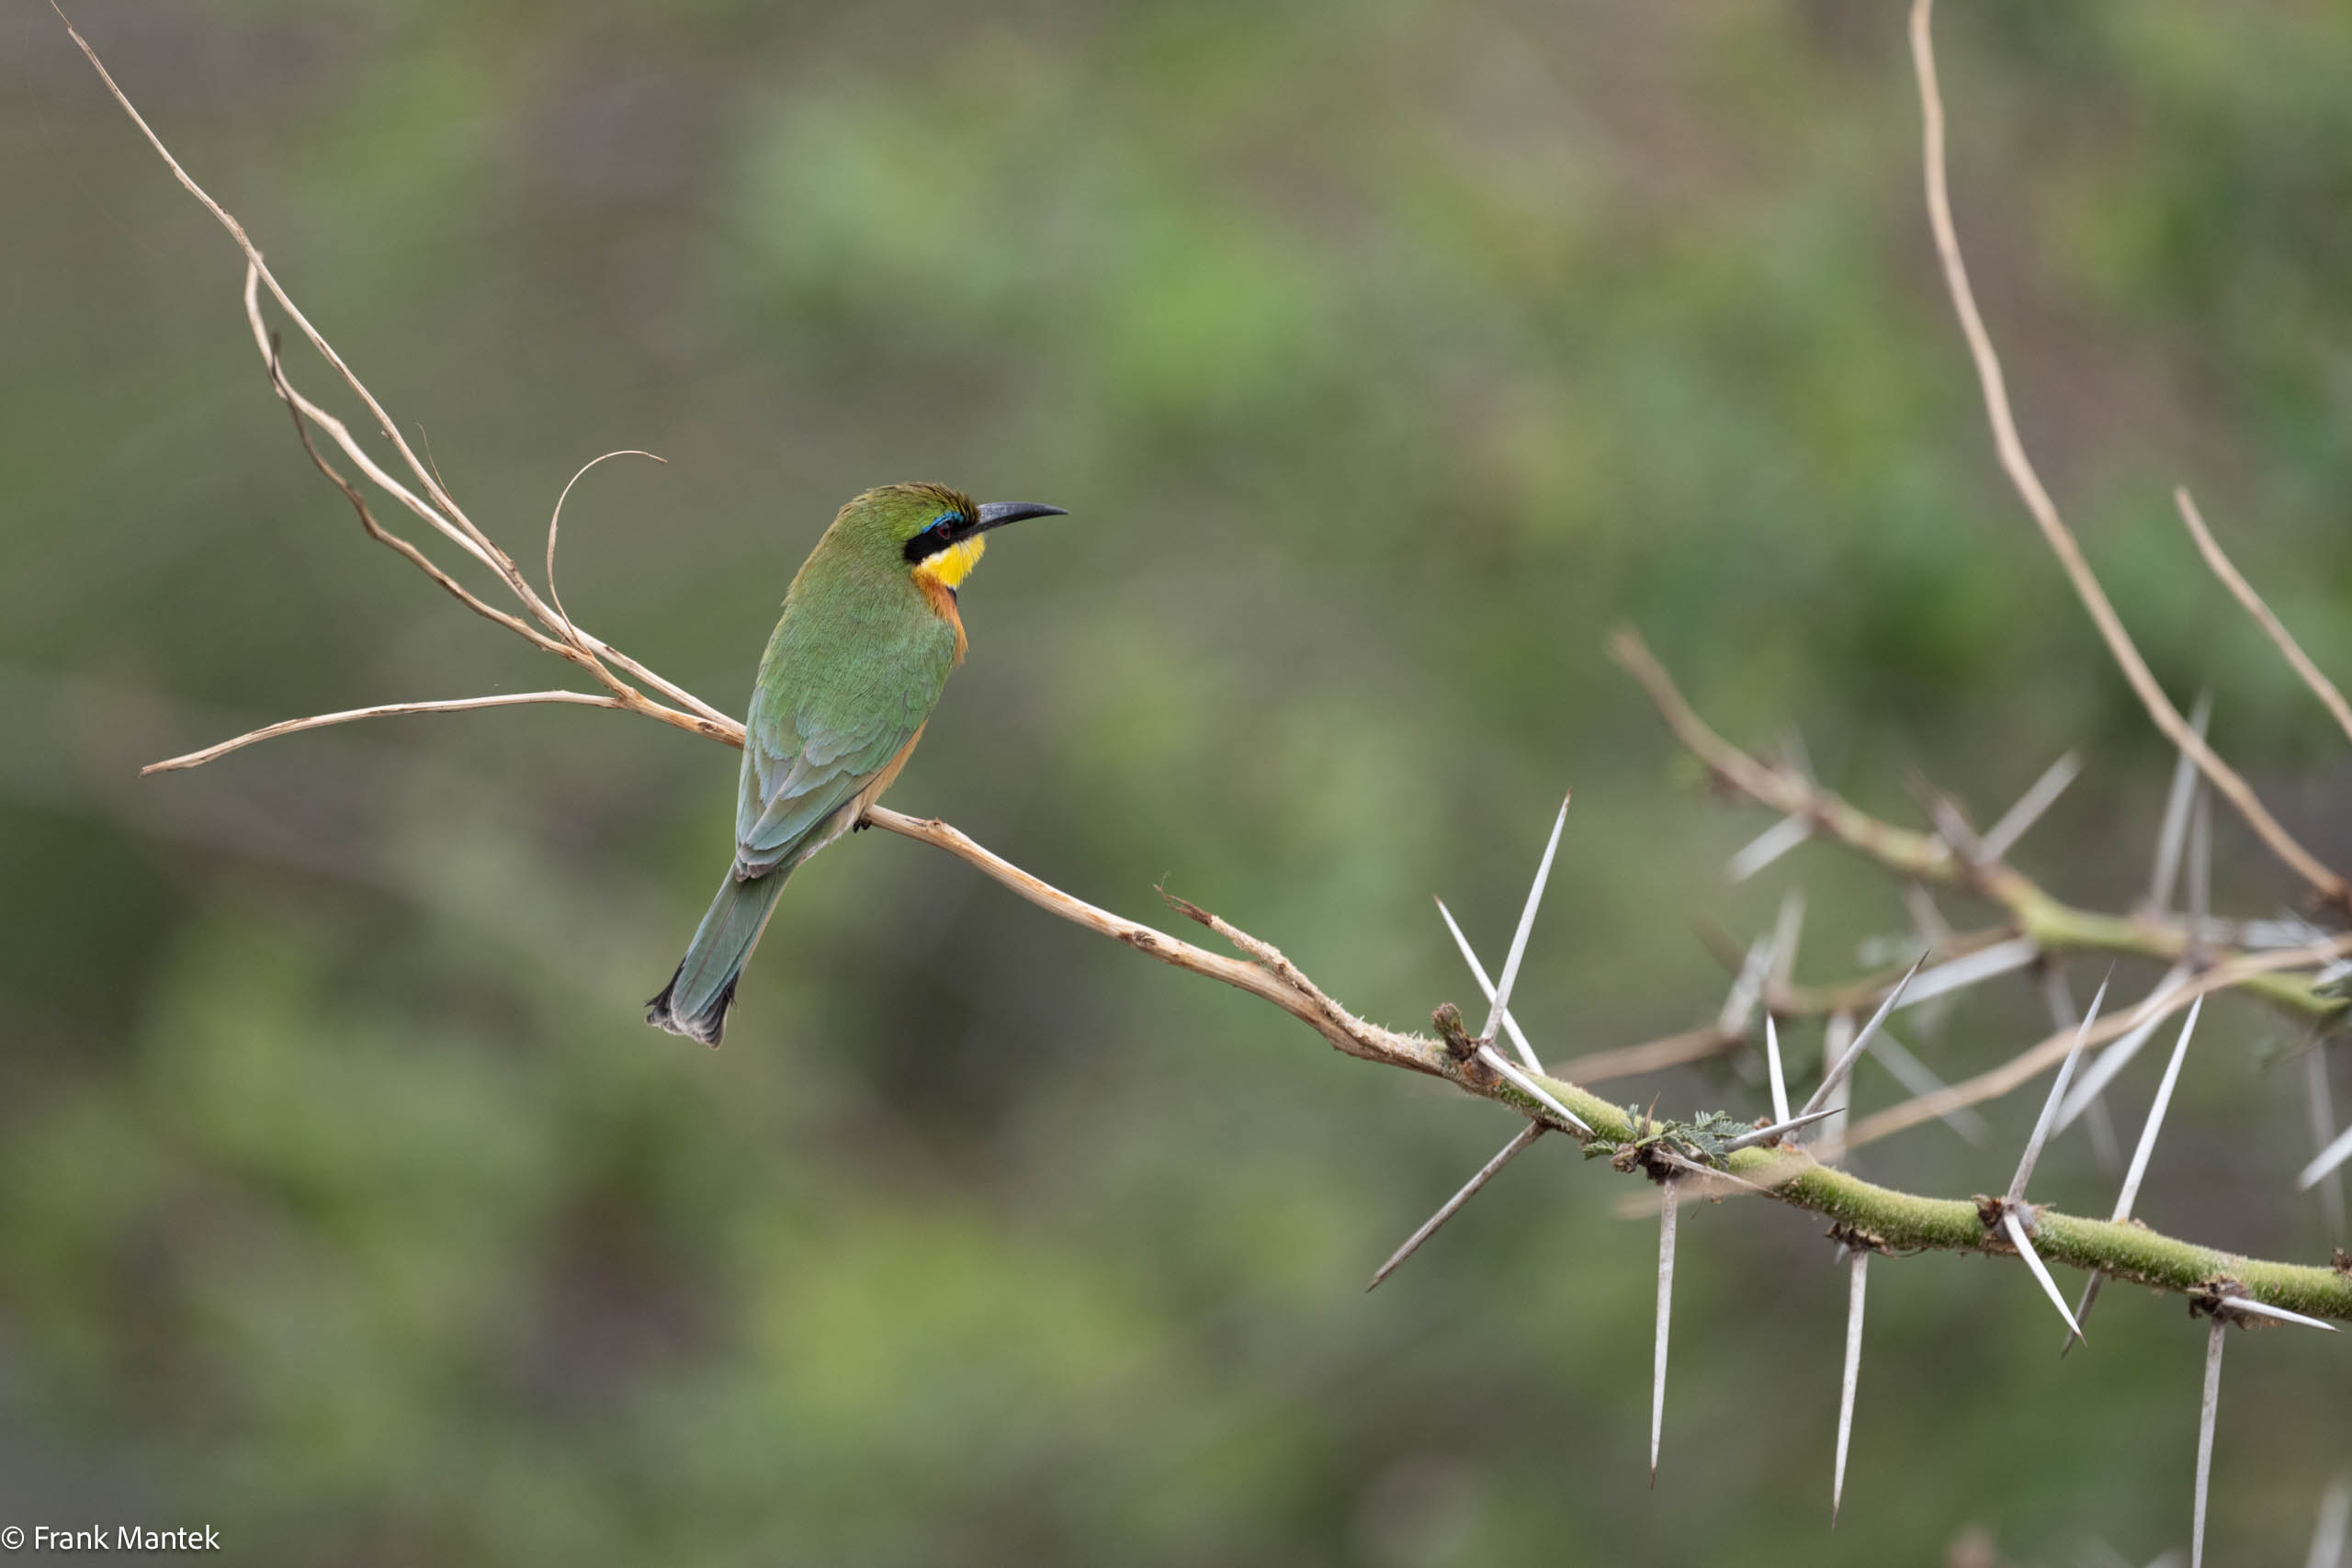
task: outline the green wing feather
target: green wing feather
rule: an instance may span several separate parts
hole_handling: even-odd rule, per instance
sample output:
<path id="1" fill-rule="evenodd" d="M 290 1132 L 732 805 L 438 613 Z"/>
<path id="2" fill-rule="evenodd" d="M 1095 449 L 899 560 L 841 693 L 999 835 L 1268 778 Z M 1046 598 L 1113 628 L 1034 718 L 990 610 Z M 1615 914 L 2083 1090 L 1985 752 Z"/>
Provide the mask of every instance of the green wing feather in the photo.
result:
<path id="1" fill-rule="evenodd" d="M 954 662 L 954 630 L 922 605 L 917 614 L 868 618 L 854 629 L 835 627 L 839 615 L 797 613 L 790 605 L 763 659 L 747 728 L 744 763 L 739 788 L 736 872 L 739 876 L 758 876 L 805 859 L 829 839 L 828 820 L 854 799 L 915 736 L 937 704 Z"/>

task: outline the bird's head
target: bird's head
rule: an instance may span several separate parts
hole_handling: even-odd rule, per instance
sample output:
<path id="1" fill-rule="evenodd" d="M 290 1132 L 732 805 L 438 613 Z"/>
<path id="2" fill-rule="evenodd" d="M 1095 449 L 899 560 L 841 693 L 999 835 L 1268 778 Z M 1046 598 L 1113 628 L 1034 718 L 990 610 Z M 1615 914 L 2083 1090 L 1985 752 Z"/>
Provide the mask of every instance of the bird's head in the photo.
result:
<path id="1" fill-rule="evenodd" d="M 867 491 L 849 503 L 836 521 L 834 532 L 847 536 L 862 554 L 888 558 L 922 586 L 954 592 L 982 555 L 987 531 L 1029 517 L 1066 514 L 1062 508 L 1026 502 L 974 503 L 967 496 L 941 485 L 917 482 L 889 485 Z"/>

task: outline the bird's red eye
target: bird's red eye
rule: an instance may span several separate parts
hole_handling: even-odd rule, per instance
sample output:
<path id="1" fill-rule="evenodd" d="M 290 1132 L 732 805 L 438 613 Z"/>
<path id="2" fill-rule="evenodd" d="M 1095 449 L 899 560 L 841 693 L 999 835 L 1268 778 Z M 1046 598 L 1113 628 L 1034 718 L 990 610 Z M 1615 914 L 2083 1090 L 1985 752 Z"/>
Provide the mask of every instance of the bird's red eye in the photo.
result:
<path id="1" fill-rule="evenodd" d="M 959 513 L 950 512 L 934 518 L 932 524 L 908 540 L 904 549 L 905 558 L 910 562 L 949 547 L 971 527 L 970 520 Z"/>

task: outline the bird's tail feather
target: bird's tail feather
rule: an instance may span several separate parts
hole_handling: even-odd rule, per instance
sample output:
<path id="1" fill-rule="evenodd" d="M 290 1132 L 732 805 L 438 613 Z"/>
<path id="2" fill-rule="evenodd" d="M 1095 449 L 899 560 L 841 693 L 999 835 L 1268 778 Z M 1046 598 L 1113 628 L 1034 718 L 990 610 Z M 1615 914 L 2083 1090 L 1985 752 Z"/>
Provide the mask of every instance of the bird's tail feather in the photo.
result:
<path id="1" fill-rule="evenodd" d="M 772 913 L 790 869 L 783 867 L 752 881 L 737 880 L 731 869 L 702 920 L 684 956 L 667 987 L 648 1004 L 647 1021 L 657 1027 L 717 1046 L 720 1042 L 741 972 Z"/>

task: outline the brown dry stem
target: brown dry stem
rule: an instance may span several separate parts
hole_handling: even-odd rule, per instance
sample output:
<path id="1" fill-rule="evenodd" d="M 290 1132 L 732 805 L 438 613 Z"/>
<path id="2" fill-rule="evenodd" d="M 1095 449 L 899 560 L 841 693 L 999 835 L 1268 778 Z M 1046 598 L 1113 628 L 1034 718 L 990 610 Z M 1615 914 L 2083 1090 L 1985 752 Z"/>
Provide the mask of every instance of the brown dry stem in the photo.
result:
<path id="1" fill-rule="evenodd" d="M 2352 706 L 2333 682 L 2318 668 L 2258 593 L 2222 551 L 2186 487 L 2177 487 L 2174 495 L 2177 509 L 2210 569 L 2245 608 L 2304 683 L 2324 705 L 2348 738 L 2352 739 Z"/>
<path id="2" fill-rule="evenodd" d="M 2352 887 L 2290 835 L 2260 802 L 2248 784 L 2199 737 L 2155 681 L 2027 455 L 2014 418 L 2000 362 L 1973 293 L 1951 210 L 1946 171 L 1944 112 L 1930 32 L 1933 0 L 1916 0 L 1910 15 L 1910 37 L 1923 116 L 1923 159 L 1927 203 L 1935 245 L 1956 317 L 1975 365 L 1999 463 L 2065 573 L 2116 663 L 2155 724 L 2196 765 L 2281 862 L 2331 903 L 2352 908 Z"/>

